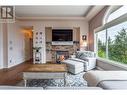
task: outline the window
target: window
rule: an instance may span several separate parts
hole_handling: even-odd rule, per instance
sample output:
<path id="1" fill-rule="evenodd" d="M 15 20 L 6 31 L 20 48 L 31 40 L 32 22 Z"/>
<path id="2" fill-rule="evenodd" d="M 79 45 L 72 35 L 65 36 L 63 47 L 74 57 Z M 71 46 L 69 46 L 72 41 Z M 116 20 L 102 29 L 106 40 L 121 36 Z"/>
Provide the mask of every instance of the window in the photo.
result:
<path id="1" fill-rule="evenodd" d="M 120 19 L 118 18 L 114 20 L 116 23 L 112 24 L 109 23 L 111 22 L 106 23 L 106 25 L 105 26 L 101 26 L 103 27 L 98 31 L 96 33 L 96 45 L 98 57 L 104 58 L 107 59 L 114 61 L 118 61 L 116 62 L 127 64 L 127 15 L 126 15 L 124 19 L 121 15 L 121 18 Z M 113 16 L 112 14 L 116 13 L 115 12 L 113 13 L 110 15 L 109 14 L 109 19 L 111 15 Z M 126 14 L 125 13 L 125 12 L 127 13 L 127 11 L 126 11 L 122 13 Z M 117 20 L 117 22 L 116 22 L 115 20 Z M 122 22 L 120 21 L 121 19 L 122 21 Z"/>
<path id="2" fill-rule="evenodd" d="M 120 62 L 125 63 L 127 64 L 127 22 L 123 22 L 125 23 L 122 23 L 113 27 L 112 27 L 108 29 L 107 30 L 108 34 L 107 32 L 108 36 L 108 57 L 111 61 L 112 60 Z"/>
<path id="3" fill-rule="evenodd" d="M 109 22 L 115 19 L 116 19 L 121 16 L 127 13 L 127 6 L 123 6 L 119 8 L 115 11 L 111 13 L 108 17 L 107 22 Z"/>
<path id="4" fill-rule="evenodd" d="M 98 40 L 97 38 L 98 50 L 98 56 L 104 58 L 106 58 L 106 30 L 102 30 L 104 31 L 99 31 L 101 32 L 97 33 L 97 36 Z"/>

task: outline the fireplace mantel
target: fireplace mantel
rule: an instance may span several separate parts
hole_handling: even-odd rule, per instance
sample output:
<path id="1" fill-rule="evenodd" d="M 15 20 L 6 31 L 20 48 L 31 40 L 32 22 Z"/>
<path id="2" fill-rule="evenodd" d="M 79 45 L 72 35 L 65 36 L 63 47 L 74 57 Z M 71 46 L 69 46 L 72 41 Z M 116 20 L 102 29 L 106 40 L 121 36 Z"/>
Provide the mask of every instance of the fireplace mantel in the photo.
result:
<path id="1" fill-rule="evenodd" d="M 52 41 L 52 45 L 73 45 L 73 41 Z"/>
<path id="2" fill-rule="evenodd" d="M 69 49 L 62 50 L 60 49 L 53 49 L 50 51 L 69 51 Z"/>

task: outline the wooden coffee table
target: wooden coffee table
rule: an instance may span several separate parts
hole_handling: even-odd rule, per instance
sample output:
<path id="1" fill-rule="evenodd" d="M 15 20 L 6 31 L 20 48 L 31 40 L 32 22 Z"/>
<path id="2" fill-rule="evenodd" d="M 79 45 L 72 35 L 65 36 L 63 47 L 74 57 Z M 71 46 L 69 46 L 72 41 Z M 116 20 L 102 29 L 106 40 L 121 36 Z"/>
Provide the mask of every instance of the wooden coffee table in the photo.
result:
<path id="1" fill-rule="evenodd" d="M 27 85 L 27 80 L 32 79 L 63 79 L 64 81 L 64 87 L 66 84 L 66 80 L 67 68 L 66 64 L 33 64 L 35 65 L 31 65 L 27 70 L 23 72 L 23 77 L 25 84 L 26 87 Z"/>

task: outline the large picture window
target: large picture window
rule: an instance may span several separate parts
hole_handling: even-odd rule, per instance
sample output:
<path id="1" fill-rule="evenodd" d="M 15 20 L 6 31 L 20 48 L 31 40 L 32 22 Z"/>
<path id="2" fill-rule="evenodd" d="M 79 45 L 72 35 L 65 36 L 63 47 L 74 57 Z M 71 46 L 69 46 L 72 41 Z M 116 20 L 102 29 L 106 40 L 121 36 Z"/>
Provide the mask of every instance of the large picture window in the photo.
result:
<path id="1" fill-rule="evenodd" d="M 97 32 L 96 35 L 97 40 L 95 41 L 97 41 L 96 44 L 98 57 L 99 57 L 115 61 L 118 61 L 116 62 L 127 64 L 127 20 L 124 21 L 118 24 L 110 26 L 111 27 L 105 27 L 104 29 Z M 109 23 L 110 25 L 110 22 Z"/>

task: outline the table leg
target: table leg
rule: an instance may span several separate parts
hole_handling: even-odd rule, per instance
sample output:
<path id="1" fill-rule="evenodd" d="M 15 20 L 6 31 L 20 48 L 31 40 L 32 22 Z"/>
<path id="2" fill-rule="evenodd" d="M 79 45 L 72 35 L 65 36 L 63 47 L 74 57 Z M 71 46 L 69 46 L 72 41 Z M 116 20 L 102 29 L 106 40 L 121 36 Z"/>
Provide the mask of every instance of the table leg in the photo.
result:
<path id="1" fill-rule="evenodd" d="M 28 80 L 24 79 L 24 86 L 27 87 L 27 81 Z"/>
<path id="2" fill-rule="evenodd" d="M 67 83 L 66 80 L 66 72 L 64 75 L 64 87 L 65 87 Z"/>

